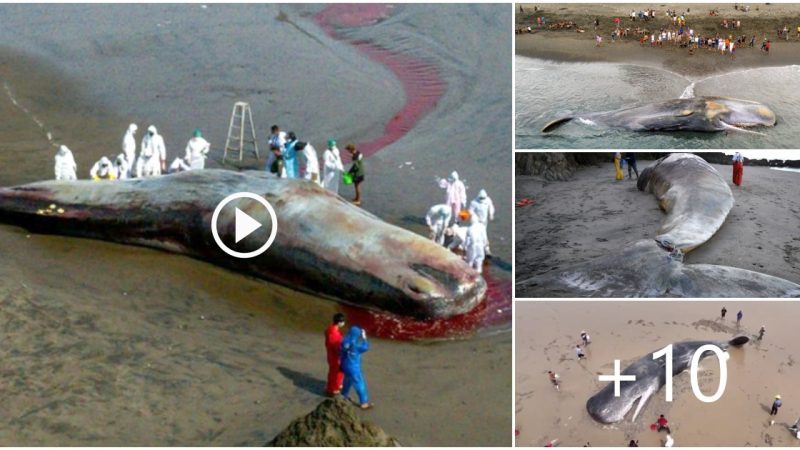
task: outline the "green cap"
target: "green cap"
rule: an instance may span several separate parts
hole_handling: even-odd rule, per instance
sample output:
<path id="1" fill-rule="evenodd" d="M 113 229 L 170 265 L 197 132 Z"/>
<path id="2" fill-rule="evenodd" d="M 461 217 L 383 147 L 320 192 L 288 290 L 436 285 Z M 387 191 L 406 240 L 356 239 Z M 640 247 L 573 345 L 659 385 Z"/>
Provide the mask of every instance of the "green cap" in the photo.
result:
<path id="1" fill-rule="evenodd" d="M 328 146 L 329 148 L 335 146 L 337 142 L 336 141 L 336 140 L 331 138 L 331 139 L 328 140 Z"/>
<path id="2" fill-rule="evenodd" d="M 201 129 L 198 128 L 194 130 L 193 135 L 195 137 L 202 137 L 202 133 Z"/>

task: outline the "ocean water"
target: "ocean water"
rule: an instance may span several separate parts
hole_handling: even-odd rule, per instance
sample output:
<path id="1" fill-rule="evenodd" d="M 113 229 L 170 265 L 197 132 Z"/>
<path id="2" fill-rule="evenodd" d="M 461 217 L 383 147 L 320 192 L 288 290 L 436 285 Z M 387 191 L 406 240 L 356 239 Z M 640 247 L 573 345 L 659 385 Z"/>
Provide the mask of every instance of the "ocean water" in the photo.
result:
<path id="1" fill-rule="evenodd" d="M 516 149 L 560 148 L 629 149 L 633 148 L 714 149 L 756 149 L 797 148 L 796 136 L 800 129 L 800 110 L 796 107 L 800 99 L 800 66 L 755 68 L 704 77 L 691 78 L 659 68 L 628 64 L 606 63 L 562 63 L 515 56 L 516 66 Z M 740 132 L 702 133 L 684 132 L 674 133 L 633 132 L 602 127 L 585 120 L 575 120 L 546 135 L 540 132 L 546 123 L 559 117 L 587 112 L 605 111 L 690 96 L 724 96 L 761 102 L 771 108 L 777 116 L 777 124 L 774 128 L 758 129 L 763 135 Z"/>

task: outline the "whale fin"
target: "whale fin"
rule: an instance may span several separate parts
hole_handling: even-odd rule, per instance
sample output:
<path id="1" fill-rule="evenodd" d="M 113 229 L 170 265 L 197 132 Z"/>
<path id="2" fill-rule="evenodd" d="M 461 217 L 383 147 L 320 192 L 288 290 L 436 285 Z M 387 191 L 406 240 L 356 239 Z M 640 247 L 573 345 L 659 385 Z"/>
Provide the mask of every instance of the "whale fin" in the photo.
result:
<path id="1" fill-rule="evenodd" d="M 749 130 L 731 125 L 723 121 L 718 122 L 725 128 L 731 130 L 748 133 L 750 134 L 754 134 L 762 136 L 766 136 L 766 134 L 759 132 Z"/>
<path id="2" fill-rule="evenodd" d="M 632 417 L 631 421 L 634 422 L 645 405 L 654 392 L 657 390 L 657 386 L 649 386 L 641 396 L 638 401 L 637 405 Z"/>
<path id="3" fill-rule="evenodd" d="M 542 128 L 541 133 L 547 133 L 552 131 L 564 124 L 574 119 L 571 117 L 561 117 L 563 118 L 556 119 L 548 123 Z"/>

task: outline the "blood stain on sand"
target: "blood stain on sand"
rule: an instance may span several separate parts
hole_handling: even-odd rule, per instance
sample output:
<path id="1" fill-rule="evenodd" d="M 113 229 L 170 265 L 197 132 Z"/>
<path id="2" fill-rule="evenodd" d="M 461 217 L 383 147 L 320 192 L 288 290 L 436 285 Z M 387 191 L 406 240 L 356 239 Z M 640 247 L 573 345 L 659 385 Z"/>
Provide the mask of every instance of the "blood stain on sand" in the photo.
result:
<path id="1" fill-rule="evenodd" d="M 338 30 L 373 25 L 387 18 L 393 6 L 376 4 L 364 5 L 336 4 L 327 7 L 315 15 L 315 21 L 334 39 L 345 41 L 357 48 L 369 58 L 387 67 L 400 81 L 405 94 L 405 104 L 384 127 L 382 135 L 370 141 L 358 143 L 358 148 L 364 156 L 369 156 L 400 139 L 414 127 L 422 117 L 435 108 L 438 101 L 446 90 L 446 84 L 442 79 L 436 66 L 416 57 L 389 50 L 371 42 L 363 40 L 349 40 Z"/>
<path id="2" fill-rule="evenodd" d="M 374 25 L 388 18 L 393 6 L 380 4 L 335 4 L 327 7 L 315 15 L 314 20 L 332 38 L 347 42 L 355 47 L 369 58 L 387 67 L 399 79 L 405 94 L 405 105 L 384 126 L 383 134 L 371 141 L 358 143 L 359 150 L 367 157 L 402 138 L 428 113 L 434 109 L 447 87 L 436 66 L 417 57 L 389 50 L 367 40 L 350 40 L 341 31 L 345 29 Z M 371 335 L 383 338 L 401 340 L 430 339 L 451 339 L 473 335 L 479 331 L 502 327 L 510 323 L 512 315 L 512 291 L 510 278 L 496 279 L 486 272 L 487 292 L 485 299 L 472 311 L 452 318 L 421 321 L 395 315 L 348 306 L 343 307 L 348 316 L 348 321 L 364 328 Z"/>
<path id="3" fill-rule="evenodd" d="M 512 316 L 512 296 L 510 279 L 505 278 L 497 279 L 488 273 L 484 273 L 484 277 L 487 283 L 487 292 L 483 301 L 470 312 L 445 319 L 435 319 L 422 321 L 411 318 L 398 316 L 388 313 L 369 310 L 348 306 L 343 306 L 348 322 L 364 328 L 370 335 L 388 339 L 401 340 L 446 339 L 452 339 L 472 336 L 478 332 L 502 327 L 510 323 Z"/>

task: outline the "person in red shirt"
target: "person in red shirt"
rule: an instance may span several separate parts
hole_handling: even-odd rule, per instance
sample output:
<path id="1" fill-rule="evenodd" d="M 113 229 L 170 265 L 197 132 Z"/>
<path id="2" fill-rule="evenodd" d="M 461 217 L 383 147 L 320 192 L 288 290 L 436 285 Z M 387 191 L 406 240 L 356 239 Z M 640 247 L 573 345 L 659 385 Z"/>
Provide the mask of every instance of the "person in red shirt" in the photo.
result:
<path id="1" fill-rule="evenodd" d="M 343 338 L 341 332 L 342 327 L 345 325 L 345 317 L 343 313 L 338 313 L 333 316 L 332 324 L 328 326 L 325 332 L 325 345 L 327 353 L 327 360 L 329 368 L 326 389 L 326 394 L 330 396 L 338 395 L 342 389 L 344 375 L 340 367 L 340 362 L 341 346 Z"/>
<path id="2" fill-rule="evenodd" d="M 657 431 L 659 431 L 665 430 L 668 434 L 672 433 L 667 425 L 668 422 L 662 413 L 658 419 L 657 422 Z"/>

